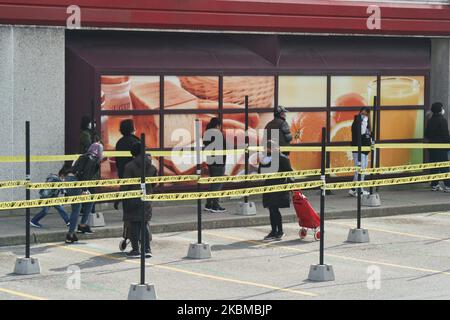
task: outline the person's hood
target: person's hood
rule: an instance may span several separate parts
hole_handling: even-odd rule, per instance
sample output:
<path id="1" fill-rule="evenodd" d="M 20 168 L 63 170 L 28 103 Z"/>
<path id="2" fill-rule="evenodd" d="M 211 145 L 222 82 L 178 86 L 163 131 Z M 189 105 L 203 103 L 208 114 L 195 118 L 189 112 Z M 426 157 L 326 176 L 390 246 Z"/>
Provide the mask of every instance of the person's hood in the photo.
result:
<path id="1" fill-rule="evenodd" d="M 102 160 L 103 156 L 103 145 L 97 142 L 92 144 L 91 145 L 88 150 L 87 153 L 92 155 Z"/>

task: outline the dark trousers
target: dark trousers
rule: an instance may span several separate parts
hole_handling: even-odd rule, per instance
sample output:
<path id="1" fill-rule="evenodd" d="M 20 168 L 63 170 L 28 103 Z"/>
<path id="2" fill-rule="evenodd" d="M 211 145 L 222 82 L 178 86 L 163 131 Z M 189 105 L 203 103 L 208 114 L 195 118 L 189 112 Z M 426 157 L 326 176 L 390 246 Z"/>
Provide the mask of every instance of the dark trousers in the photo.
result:
<path id="1" fill-rule="evenodd" d="M 208 165 L 209 176 L 211 177 L 215 177 L 224 176 L 225 170 L 225 166 Z M 206 206 L 209 207 L 214 207 L 219 205 L 219 201 L 218 198 L 210 198 L 212 199 L 207 199 L 207 203 Z M 209 185 L 209 191 L 218 191 L 222 189 L 223 185 L 222 183 L 214 183 Z"/>
<path id="2" fill-rule="evenodd" d="M 273 233 L 279 233 L 283 232 L 282 221 L 282 217 L 278 207 L 273 206 L 269 206 L 268 208 L 270 213 L 270 221 Z"/>
<path id="3" fill-rule="evenodd" d="M 431 163 L 448 161 L 448 154 L 447 150 L 437 149 L 428 149 L 429 153 L 430 161 Z M 449 168 L 447 167 L 443 167 L 445 168 L 440 168 L 430 169 L 430 174 L 448 173 L 449 172 Z M 444 183 L 446 187 L 450 187 L 450 179 L 445 179 Z M 436 180 L 431 182 L 431 186 L 435 186 L 439 184 L 439 180 Z"/>
<path id="4" fill-rule="evenodd" d="M 133 251 L 140 251 L 140 247 L 139 245 L 141 237 L 141 222 L 129 222 L 128 224 L 127 222 L 128 231 L 128 235 L 129 235 Z M 152 239 L 148 223 L 148 221 L 145 226 L 145 250 L 148 251 L 150 250 L 150 242 Z"/>

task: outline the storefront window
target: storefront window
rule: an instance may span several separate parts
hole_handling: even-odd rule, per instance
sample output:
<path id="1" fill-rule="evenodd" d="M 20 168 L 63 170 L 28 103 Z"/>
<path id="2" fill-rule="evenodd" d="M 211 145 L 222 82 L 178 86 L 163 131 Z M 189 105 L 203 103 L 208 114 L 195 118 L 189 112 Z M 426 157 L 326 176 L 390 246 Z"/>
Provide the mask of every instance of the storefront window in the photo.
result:
<path id="1" fill-rule="evenodd" d="M 278 100 L 280 105 L 287 107 L 325 107 L 327 103 L 327 78 L 323 76 L 279 76 L 279 95 Z"/>
<path id="2" fill-rule="evenodd" d="M 273 109 L 275 101 L 275 76 L 223 76 L 223 93 L 219 92 L 219 76 L 137 76 L 115 75 L 101 77 L 101 136 L 107 150 L 113 150 L 121 136 L 119 129 L 121 120 L 130 119 L 134 120 L 137 136 L 145 132 L 147 147 L 153 149 L 190 148 L 195 146 L 195 119 L 201 119 L 201 136 L 212 117 L 222 118 L 228 148 L 240 148 L 244 147 L 245 127 L 244 98 L 249 95 L 249 133 L 251 145 L 261 144 L 264 133 L 262 129 L 273 119 Z M 377 76 L 332 76 L 329 89 L 326 76 L 278 76 L 278 103 L 288 108 L 287 119 L 293 138 L 292 145 L 320 145 L 322 128 L 328 125 L 330 144 L 349 145 L 351 141 L 351 124 L 362 106 L 373 107 L 373 98 L 377 91 Z M 381 75 L 380 137 L 380 142 L 387 141 L 399 142 L 423 139 L 425 76 L 391 77 Z M 380 151 L 381 165 L 397 165 L 423 161 L 423 150 L 385 150 Z M 290 160 L 294 170 L 320 168 L 320 152 L 290 152 Z M 164 157 L 153 161 L 162 161 L 163 174 L 185 174 L 191 172 L 195 166 L 195 160 L 179 163 L 180 157 Z M 226 175 L 242 174 L 244 170 L 243 161 L 244 154 L 227 156 Z M 351 152 L 331 152 L 330 157 L 330 167 L 353 166 Z M 102 163 L 102 176 L 114 177 L 114 160 Z M 255 153 L 251 153 L 250 172 L 256 172 L 258 166 Z M 164 103 L 163 110 L 159 107 L 162 99 Z M 223 108 L 219 108 L 221 95 Z M 160 92 L 165 96 L 160 100 Z M 161 78 L 163 87 L 159 88 Z"/>
<path id="3" fill-rule="evenodd" d="M 249 108 L 256 109 L 273 108 L 274 104 L 274 100 L 275 78 L 272 76 L 225 76 L 223 79 L 223 109 L 236 109 L 244 108 L 245 102 L 245 96 L 248 96 L 249 102 Z"/>
<path id="4" fill-rule="evenodd" d="M 373 76 L 333 76 L 331 79 L 331 106 L 336 107 L 354 107 L 373 106 L 373 95 L 376 95 L 377 81 L 376 83 L 377 78 Z"/>

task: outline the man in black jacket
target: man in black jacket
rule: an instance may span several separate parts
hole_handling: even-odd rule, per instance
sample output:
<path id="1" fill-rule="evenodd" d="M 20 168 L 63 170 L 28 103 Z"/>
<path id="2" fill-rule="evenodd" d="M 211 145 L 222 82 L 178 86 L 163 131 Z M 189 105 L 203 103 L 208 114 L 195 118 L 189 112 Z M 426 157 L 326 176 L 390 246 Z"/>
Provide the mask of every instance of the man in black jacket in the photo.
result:
<path id="1" fill-rule="evenodd" d="M 425 137 L 429 143 L 449 143 L 450 139 L 447 120 L 444 117 L 444 111 L 443 104 L 439 102 L 433 103 L 431 108 L 432 114 L 431 118 L 428 120 L 425 132 Z M 439 162 L 448 161 L 448 149 L 428 149 L 429 154 L 430 162 Z M 448 167 L 441 168 L 431 169 L 431 174 L 444 173 L 450 172 Z M 439 184 L 439 181 L 436 180 L 431 182 L 432 191 L 442 191 L 442 189 Z M 446 179 L 444 182 L 445 187 L 443 191 L 445 192 L 450 192 L 450 180 Z"/>
<path id="2" fill-rule="evenodd" d="M 277 106 L 274 112 L 274 119 L 269 122 L 265 127 L 264 139 L 263 140 L 265 146 L 269 140 L 273 140 L 279 147 L 285 146 L 289 146 L 292 140 L 292 136 L 288 122 L 286 120 L 286 114 L 287 110 L 282 106 Z M 278 136 L 271 136 L 274 132 L 271 130 L 278 130 Z M 289 152 L 282 152 L 288 156 Z"/>
<path id="3" fill-rule="evenodd" d="M 116 151 L 131 151 L 133 144 L 140 142 L 139 138 L 134 135 L 135 131 L 134 124 L 132 119 L 127 119 L 120 122 L 120 131 L 123 136 L 117 141 L 116 146 Z M 126 164 L 132 161 L 134 159 L 131 157 L 116 157 L 115 160 L 119 179 L 122 179 L 124 176 L 124 172 Z M 117 211 L 120 201 L 120 200 L 114 202 L 114 207 Z"/>

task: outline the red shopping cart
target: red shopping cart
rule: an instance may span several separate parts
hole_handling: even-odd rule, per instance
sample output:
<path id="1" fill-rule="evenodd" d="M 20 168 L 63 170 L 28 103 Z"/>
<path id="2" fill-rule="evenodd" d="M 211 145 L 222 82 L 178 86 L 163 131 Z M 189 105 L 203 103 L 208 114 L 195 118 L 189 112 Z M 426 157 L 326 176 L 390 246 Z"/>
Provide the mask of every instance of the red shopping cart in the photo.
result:
<path id="1" fill-rule="evenodd" d="M 316 211 L 312 207 L 307 198 L 301 191 L 297 190 L 293 192 L 293 202 L 297 217 L 300 228 L 299 235 L 302 240 L 307 236 L 308 229 L 313 229 L 314 234 L 314 238 L 316 241 L 320 239 L 320 218 Z"/>

